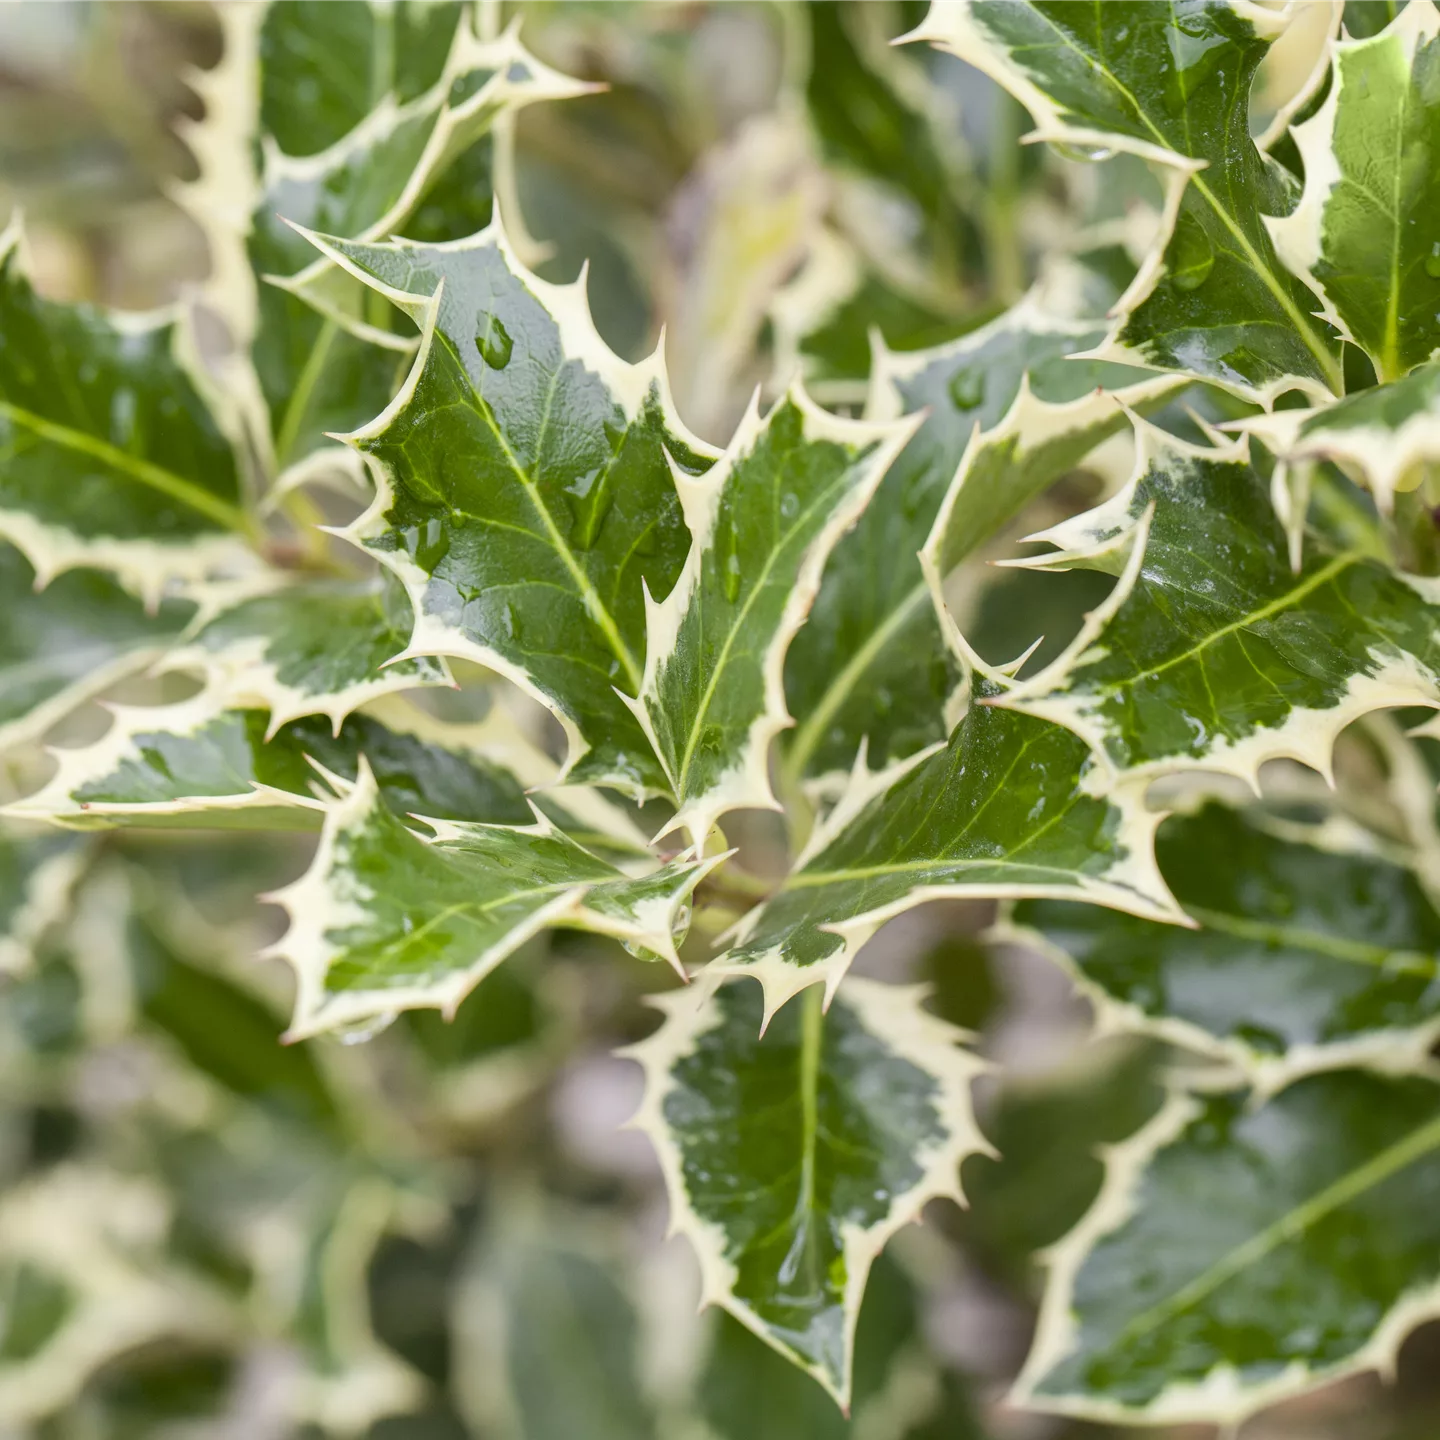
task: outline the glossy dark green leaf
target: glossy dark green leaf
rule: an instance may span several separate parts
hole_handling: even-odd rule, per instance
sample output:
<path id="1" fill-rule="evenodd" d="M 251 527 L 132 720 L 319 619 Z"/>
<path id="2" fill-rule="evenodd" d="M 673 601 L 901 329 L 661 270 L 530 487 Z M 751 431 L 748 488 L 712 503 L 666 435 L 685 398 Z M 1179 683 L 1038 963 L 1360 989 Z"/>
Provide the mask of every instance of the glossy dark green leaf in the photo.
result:
<path id="1" fill-rule="evenodd" d="M 656 998 L 667 1019 L 654 1036 L 625 1052 L 645 1067 L 647 1092 L 636 1122 L 656 1143 L 670 1194 L 673 1226 L 689 1236 L 700 1258 L 704 1301 L 720 1305 L 847 1405 L 852 1385 L 856 1323 L 871 1264 L 890 1236 L 937 1196 L 958 1197 L 958 1167 L 963 1156 L 984 1147 L 971 1114 L 969 1087 L 980 1063 L 954 1046 L 961 1033 L 922 1010 L 918 990 L 853 980 L 823 1014 L 816 995 L 781 1012 L 760 1038 L 763 996 L 752 984 L 705 986 Z"/>
<path id="2" fill-rule="evenodd" d="M 1175 816 L 1160 829 L 1156 849 L 1161 870 L 1175 897 L 1200 928 L 1192 930 L 1055 902 L 1024 902 L 1015 909 L 1017 922 L 1038 932 L 1096 1002 L 1105 1021 L 1116 1028 L 1140 1028 L 1227 1058 L 1270 1085 L 1284 1075 L 1333 1064 L 1337 1055 L 1407 1069 L 1423 1062 L 1440 1030 L 1440 918 L 1413 870 L 1373 852 L 1333 848 L 1273 826 L 1259 816 L 1213 803 L 1192 815 Z"/>
<path id="3" fill-rule="evenodd" d="M 786 395 L 762 422 L 753 406 L 722 461 L 702 480 L 681 483 L 681 496 L 693 541 L 685 567 L 667 599 L 647 605 L 646 667 L 636 712 L 660 759 L 679 809 L 673 823 L 702 845 L 718 817 L 737 808 L 778 808 L 769 782 L 769 744 L 789 723 L 781 681 L 788 643 L 804 623 L 830 550 L 861 513 L 915 426 L 906 423 L 872 424 L 831 418 L 796 390 Z"/>
<path id="4" fill-rule="evenodd" d="M 660 763 L 616 688 L 639 692 L 645 655 L 644 583 L 653 597 L 669 595 L 689 543 L 670 463 L 695 476 L 709 467 L 711 456 L 673 416 L 658 357 L 633 367 L 614 357 L 595 332 L 580 288 L 550 286 L 522 268 L 496 226 L 460 246 L 320 244 L 360 276 L 412 312 L 425 328 L 421 355 L 397 404 L 351 441 L 379 464 L 383 476 L 377 501 L 349 533 L 402 578 L 417 612 L 413 650 L 470 657 L 521 683 L 544 700 L 566 724 L 575 779 L 601 780 L 639 793 L 668 788 Z"/>
<path id="5" fill-rule="evenodd" d="M 1263 217 L 1284 214 L 1294 203 L 1293 183 L 1284 171 L 1261 155 L 1249 135 L 1249 95 L 1256 70 L 1288 16 L 1259 8 L 1202 0 L 1167 6 L 1115 0 L 1089 7 L 1039 0 L 973 0 L 936 6 L 913 38 L 931 40 L 992 76 L 1030 109 L 1037 136 L 1094 159 L 1121 150 L 1156 161 L 1169 171 L 1168 236 L 1160 262 L 1144 268 L 1125 298 L 1105 352 L 1112 358 L 1200 375 L 1250 397 L 1269 397 L 1298 386 L 1319 395 L 1342 391 L 1337 347 L 1324 326 L 1312 319 L 1310 295 L 1277 258 Z"/>
<path id="6" fill-rule="evenodd" d="M 1151 845 L 1155 823 L 1135 791 L 1096 796 L 1086 746 L 1061 728 L 973 702 L 947 744 L 879 775 L 858 772 L 776 893 L 742 922 L 733 948 L 713 963 L 723 971 L 755 976 L 764 988 L 767 1014 L 805 987 L 822 982 L 833 994 L 855 953 L 885 920 L 930 899 L 1034 895 L 1067 896 L 1163 918 L 1177 915 L 1152 860 Z"/>
<path id="7" fill-rule="evenodd" d="M 1028 297 L 996 320 L 960 339 L 930 350 L 879 354 L 872 386 L 882 414 L 927 411 L 919 430 L 893 465 L 854 530 L 836 546 L 808 622 L 797 637 L 786 670 L 786 696 L 799 725 L 786 747 L 786 769 L 795 778 L 849 768 L 865 739 L 869 762 L 877 767 L 945 736 L 945 703 L 960 679 L 938 622 L 917 553 L 928 545 L 942 577 L 1094 447 L 1127 424 L 1116 398 L 1137 406 L 1173 385 L 1124 366 L 1066 358 L 1098 342 L 1103 328 L 1046 313 L 1036 297 Z"/>
<path id="8" fill-rule="evenodd" d="M 169 578 L 199 579 L 215 568 L 241 563 L 245 551 L 237 536 L 251 528 L 242 508 L 241 478 L 229 434 L 197 383 L 189 332 L 172 316 L 119 317 L 89 306 L 48 301 L 37 294 L 18 263 L 19 227 L 13 223 L 0 237 L 0 535 L 22 549 L 42 583 L 73 567 L 90 566 L 111 571 L 129 588 L 156 602 Z"/>
<path id="9" fill-rule="evenodd" d="M 388 1022 L 400 1010 L 435 1007 L 451 1013 L 487 973 L 533 934 L 558 924 L 606 935 L 675 964 L 675 933 L 684 933 L 690 893 L 717 861 L 678 860 L 634 878 L 586 850 L 542 818 L 527 827 L 434 820 L 435 840 L 423 839 L 388 809 L 367 766 L 346 797 L 328 808 L 319 850 L 306 876 L 273 897 L 290 914 L 290 929 L 274 949 L 295 967 L 299 986 L 291 1037 Z"/>
<path id="10" fill-rule="evenodd" d="M 1061 657 L 993 702 L 1069 725 L 1119 774 L 1202 768 L 1253 778 L 1264 761 L 1288 755 L 1326 772 L 1335 736 L 1352 720 L 1377 708 L 1440 701 L 1434 678 L 1440 665 L 1436 643 L 1439 594 L 1431 581 L 1400 575 L 1373 559 L 1368 547 L 1336 552 L 1311 543 L 1297 575 L 1290 566 L 1287 537 L 1243 446 L 1196 449 L 1139 422 L 1136 476 L 1112 501 L 1037 536 L 1060 547 L 1027 563 L 1039 567 L 1080 565 L 1122 574 L 1115 591 Z"/>
<path id="11" fill-rule="evenodd" d="M 1381 381 L 1397 380 L 1440 349 L 1440 184 L 1432 157 L 1440 148 L 1440 16 L 1428 0 L 1419 0 L 1375 37 L 1339 43 L 1333 49 L 1330 91 L 1316 115 L 1293 130 L 1305 173 L 1305 189 L 1294 211 L 1268 226 L 1281 258 L 1317 293 L 1325 319 L 1368 354 Z"/>
<path id="12" fill-rule="evenodd" d="M 1387 1078 L 1355 1069 L 1304 1077 L 1258 1107 L 1246 1093 L 1173 1097 L 1151 1126 L 1110 1153 L 1103 1193 L 1083 1223 L 1055 1249 L 1038 1335 L 1014 1397 L 1025 1406 L 1103 1418 L 1156 1423 L 1190 1420 L 1235 1424 L 1267 1403 L 1317 1387 L 1340 1375 L 1392 1365 L 1400 1342 L 1411 1328 L 1440 1309 L 1440 1087 L 1430 1078 Z"/>

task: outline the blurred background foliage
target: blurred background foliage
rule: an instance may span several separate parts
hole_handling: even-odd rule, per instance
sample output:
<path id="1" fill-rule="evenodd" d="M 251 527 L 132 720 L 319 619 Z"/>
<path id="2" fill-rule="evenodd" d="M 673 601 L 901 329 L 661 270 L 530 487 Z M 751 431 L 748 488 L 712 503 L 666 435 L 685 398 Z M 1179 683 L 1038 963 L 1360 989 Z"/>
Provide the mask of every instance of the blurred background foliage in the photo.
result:
<path id="1" fill-rule="evenodd" d="M 301 873 L 305 837 L 56 837 L 37 876 L 0 831 L 0 916 L 33 965 L 0 989 L 0 1440 L 252 1440 L 355 1435 L 380 1440 L 886 1440 L 1080 1440 L 1104 1429 L 1007 1411 L 1001 1398 L 1027 1347 L 1036 1294 L 1034 1256 L 1072 1226 L 1099 1188 L 1099 1148 L 1128 1136 L 1155 1110 L 1157 1054 L 1140 1042 L 1092 1039 L 1087 1011 L 1040 957 L 983 943 L 989 906 L 937 904 L 894 923 L 863 954 L 861 973 L 930 980 L 937 1012 L 972 1030 L 998 1068 L 981 1093 L 983 1122 L 1005 1158 L 966 1163 L 967 1212 L 938 1202 L 876 1269 L 863 1314 L 854 1418 L 727 1316 L 695 1313 L 698 1279 L 685 1243 L 665 1240 L 665 1198 L 647 1141 L 619 1128 L 638 1100 L 639 1070 L 610 1052 L 648 1032 L 653 971 L 606 942 L 568 933 L 544 935 L 486 981 L 449 1023 L 417 1013 L 363 1044 L 281 1044 L 290 979 L 254 955 L 278 930 L 277 912 L 250 898 Z M 636 359 L 664 336 L 677 402 L 691 426 L 723 443 L 755 386 L 773 395 L 798 371 L 825 403 L 854 409 L 864 398 L 873 331 L 894 349 L 932 344 L 983 323 L 1035 283 L 1080 287 L 1101 310 L 1131 277 L 1158 195 L 1144 167 L 1023 147 L 1024 114 L 985 79 L 947 56 L 887 43 L 923 17 L 921 3 L 527 3 L 490 12 L 556 68 L 609 87 L 584 101 L 531 107 L 518 119 L 515 203 L 550 278 L 569 279 L 588 261 L 593 312 L 614 349 Z M 0 7 L 0 215 L 24 207 L 38 282 L 49 295 L 140 309 L 176 298 L 207 269 L 202 240 L 166 193 L 193 163 L 171 125 L 201 111 L 184 75 L 219 58 L 219 28 L 208 4 L 30 0 Z M 1253 1421 L 1245 1440 L 1425 1440 L 1440 1429 L 1440 1337 L 1432 1325 L 1406 1345 L 1396 1386 L 1356 1380 Z M 983 654 L 1004 660 L 1041 632 L 1058 647 L 1098 596 L 1085 571 L 1038 587 L 1032 574 L 977 568 L 957 602 Z M 1088 503 L 1126 472 L 1126 444 L 1116 441 L 1044 501 L 1048 515 Z M 1267 70 L 1256 110 L 1274 112 L 1308 71 L 1304 22 Z M 757 820 L 747 842 L 757 854 L 784 842 Z"/>

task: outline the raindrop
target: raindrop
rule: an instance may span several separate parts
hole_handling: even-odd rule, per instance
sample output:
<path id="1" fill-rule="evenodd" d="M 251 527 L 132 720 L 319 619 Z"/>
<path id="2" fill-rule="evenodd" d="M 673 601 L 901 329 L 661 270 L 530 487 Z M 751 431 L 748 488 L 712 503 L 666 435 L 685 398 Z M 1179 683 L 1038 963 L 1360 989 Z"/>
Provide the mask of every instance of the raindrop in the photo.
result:
<path id="1" fill-rule="evenodd" d="M 1086 163 L 1097 163 L 1111 159 L 1115 153 L 1113 149 L 1104 146 L 1069 142 L 1056 142 L 1053 148 L 1063 157 L 1075 161 Z"/>
<path id="2" fill-rule="evenodd" d="M 363 1044 L 373 1039 L 394 1024 L 398 1016 L 398 1012 L 388 1011 L 375 1016 L 343 1024 L 336 1027 L 331 1032 L 340 1043 L 347 1046 Z"/>
<path id="3" fill-rule="evenodd" d="M 485 364 L 496 371 L 503 370 L 510 360 L 513 348 L 513 340 L 498 317 L 482 313 L 479 319 L 479 326 L 475 339 L 476 346 Z"/>
<path id="4" fill-rule="evenodd" d="M 1440 241 L 1436 241 L 1432 245 L 1430 253 L 1425 259 L 1424 266 L 1427 276 L 1436 279 L 1440 279 Z"/>
<path id="5" fill-rule="evenodd" d="M 723 558 L 721 570 L 722 585 L 727 601 L 733 604 L 738 600 L 742 575 L 740 558 L 736 550 L 732 547 Z"/>
<path id="6" fill-rule="evenodd" d="M 950 382 L 949 388 L 951 399 L 959 410 L 972 410 L 980 406 L 984 401 L 986 389 L 986 376 L 982 370 L 966 368 L 957 372 Z"/>
<path id="7" fill-rule="evenodd" d="M 1207 279 L 1213 268 L 1215 259 L 1213 247 L 1202 226 L 1190 216 L 1182 216 L 1176 226 L 1167 261 L 1171 279 L 1175 287 L 1183 291 L 1194 291 Z"/>
<path id="8" fill-rule="evenodd" d="M 599 482 L 607 467 L 595 466 L 571 480 L 565 487 L 567 501 L 571 514 L 571 541 L 577 549 L 584 551 L 592 549 L 597 542 L 613 503 L 613 487 Z"/>

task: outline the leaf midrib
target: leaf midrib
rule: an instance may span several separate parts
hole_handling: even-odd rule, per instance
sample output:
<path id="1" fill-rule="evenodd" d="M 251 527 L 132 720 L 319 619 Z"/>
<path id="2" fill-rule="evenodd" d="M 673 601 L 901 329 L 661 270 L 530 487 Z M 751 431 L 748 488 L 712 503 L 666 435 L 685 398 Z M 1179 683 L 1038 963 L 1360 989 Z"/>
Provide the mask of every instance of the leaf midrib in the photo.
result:
<path id="1" fill-rule="evenodd" d="M 124 473 L 133 480 L 184 504 L 230 530 L 247 535 L 254 529 L 249 518 L 238 506 L 232 505 L 171 470 L 120 449 L 106 441 L 65 424 L 47 419 L 8 400 L 0 399 L 0 414 L 48 441 L 101 462 Z"/>
<path id="2" fill-rule="evenodd" d="M 1125 1324 L 1109 1344 L 1109 1348 L 1120 1349 L 1205 1299 L 1249 1266 L 1256 1264 L 1284 1244 L 1297 1238 L 1343 1205 L 1369 1191 L 1440 1146 L 1440 1115 L 1337 1179 L 1318 1194 L 1290 1210 L 1243 1243 L 1232 1249 L 1169 1297 L 1154 1304 Z"/>
<path id="3" fill-rule="evenodd" d="M 616 657 L 625 669 L 633 693 L 638 694 L 642 683 L 642 670 L 619 632 L 617 624 L 559 530 L 534 481 L 525 471 L 501 430 L 493 409 L 484 399 L 449 334 L 441 334 L 442 338 L 477 403 L 474 407 L 495 438 L 512 472 L 520 483 L 547 532 L 552 547 L 567 569 L 589 613 Z"/>
<path id="4" fill-rule="evenodd" d="M 1191 173 L 1187 183 L 1194 185 L 1241 248 L 1247 263 L 1278 302 L 1317 361 L 1329 387 L 1337 395 L 1343 394 L 1343 377 L 1338 362 L 1318 339 L 1308 319 L 1295 303 L 1293 298 L 1277 280 L 1236 222 L 1198 173 Z M 1150 118 L 1146 109 L 1116 74 L 1082 49 L 1046 15 L 1035 11 L 1059 38 L 1061 43 L 1087 65 L 1105 75 L 1132 105 L 1136 116 L 1163 149 L 1179 155 L 1168 139 Z"/>

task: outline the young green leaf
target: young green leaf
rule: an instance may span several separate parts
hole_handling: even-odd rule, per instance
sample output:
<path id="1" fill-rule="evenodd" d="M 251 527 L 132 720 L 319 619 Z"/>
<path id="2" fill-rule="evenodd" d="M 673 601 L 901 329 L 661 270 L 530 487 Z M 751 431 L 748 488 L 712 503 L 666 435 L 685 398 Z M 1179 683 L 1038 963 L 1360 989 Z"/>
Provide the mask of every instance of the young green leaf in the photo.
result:
<path id="1" fill-rule="evenodd" d="M 39 297 L 20 267 L 20 225 L 13 221 L 0 238 L 0 533 L 25 553 L 42 587 L 61 572 L 86 565 L 109 571 L 154 606 L 170 579 L 195 580 L 251 562 L 241 536 L 250 530 L 230 424 L 202 389 L 190 332 L 173 313 L 121 317 L 87 305 L 66 305 Z"/>
<path id="2" fill-rule="evenodd" d="M 1054 1249 L 1037 1338 L 1012 1398 L 1025 1407 L 1130 1423 L 1210 1422 L 1234 1426 L 1263 1406 L 1345 1375 L 1375 1369 L 1392 1374 L 1398 1347 L 1411 1328 L 1440 1311 L 1440 1206 L 1440 1086 L 1431 1078 L 1387 1078 L 1354 1069 L 1304 1077 L 1257 1108 L 1246 1092 L 1199 1097 L 1175 1095 L 1152 1124 L 1109 1153 L 1105 1185 L 1091 1213 Z"/>
<path id="3" fill-rule="evenodd" d="M 692 542 L 685 566 L 668 597 L 657 603 L 647 592 L 645 672 L 638 700 L 631 706 L 659 757 L 679 810 L 670 823 L 702 846 L 717 818 L 738 807 L 778 808 L 768 778 L 770 741 L 790 723 L 782 683 L 786 649 L 810 611 L 830 549 L 860 514 L 891 463 L 915 430 L 916 421 L 875 424 L 833 418 L 795 389 L 782 398 L 762 422 L 753 403 L 720 463 L 700 479 L 677 479 Z"/>
<path id="4" fill-rule="evenodd" d="M 1411 0 L 1385 29 L 1373 37 L 1334 44 L 1329 93 L 1317 113 L 1292 131 L 1304 165 L 1305 186 L 1299 203 L 1290 214 L 1266 221 L 1278 255 L 1321 299 L 1323 319 L 1369 355 L 1382 382 L 1397 380 L 1440 350 L 1440 176 L 1430 158 L 1440 136 L 1440 16 L 1432 0 Z"/>
<path id="5" fill-rule="evenodd" d="M 1120 150 L 1165 166 L 1168 190 L 1163 249 L 1157 248 L 1118 305 L 1115 326 L 1097 355 L 1192 374 L 1264 404 L 1291 387 L 1326 398 L 1343 390 L 1337 349 L 1325 326 L 1312 319 L 1309 293 L 1278 260 L 1263 218 L 1289 209 L 1292 184 L 1284 171 L 1257 150 L 1249 131 L 1249 96 L 1256 69 L 1289 17 L 1260 5 L 1203 0 L 1184 8 L 1116 0 L 1088 7 L 1047 0 L 970 0 L 935 6 L 912 38 L 932 41 L 991 76 L 1026 106 L 1035 122 L 1034 136 L 1096 159 Z"/>
<path id="6" fill-rule="evenodd" d="M 1192 815 L 1172 816 L 1160 829 L 1155 848 L 1161 872 L 1196 929 L 1160 925 L 1135 917 L 1062 902 L 1024 901 L 1013 912 L 1022 937 L 1059 961 L 1095 1005 L 1101 1030 L 1140 1030 L 1225 1059 L 1270 1091 L 1306 1070 L 1362 1061 L 1405 1072 L 1420 1066 L 1440 1035 L 1440 917 L 1414 871 L 1363 846 L 1363 838 L 1268 824 L 1262 816 L 1212 802 Z"/>
<path id="7" fill-rule="evenodd" d="M 863 739 L 876 766 L 945 737 L 945 704 L 960 677 L 936 616 L 917 553 L 929 542 L 943 576 L 1095 446 L 1127 425 L 1118 400 L 1138 406 L 1173 389 L 1178 382 L 1108 363 L 1067 359 L 1100 340 L 1104 327 L 1051 314 L 1033 293 L 989 324 L 958 340 L 929 350 L 896 353 L 882 347 L 875 356 L 869 414 L 882 420 L 923 410 L 926 416 L 853 529 L 834 549 L 808 622 L 796 638 L 786 670 L 786 698 L 799 723 L 786 748 L 785 768 L 792 778 L 849 769 Z"/>
<path id="8" fill-rule="evenodd" d="M 1440 463 L 1440 362 L 1418 365 L 1401 379 L 1358 392 L 1328 406 L 1302 410 L 1279 410 L 1234 422 L 1226 427 L 1256 436 L 1288 467 L 1306 467 L 1324 459 L 1338 465 L 1348 476 L 1371 491 L 1382 514 L 1393 513 L 1395 494 L 1419 487 L 1428 468 Z"/>
<path id="9" fill-rule="evenodd" d="M 355 245 L 313 237 L 320 248 L 415 317 L 424 335 L 415 367 L 397 399 L 380 418 L 348 438 L 378 466 L 376 502 L 345 532 L 401 578 L 416 610 L 410 655 L 447 654 L 476 660 L 515 681 L 551 708 L 567 731 L 572 778 L 616 785 L 640 796 L 667 790 L 665 772 L 619 692 L 639 693 L 645 656 L 644 584 L 652 595 L 667 596 L 679 575 L 689 541 L 670 465 L 694 476 L 709 468 L 714 452 L 686 432 L 672 410 L 659 353 L 635 367 L 614 356 L 593 328 L 581 280 L 567 287 L 542 282 L 519 264 L 498 222 L 456 245 Z"/>
<path id="10" fill-rule="evenodd" d="M 0 544 L 0 752 L 36 740 L 78 706 L 158 657 L 164 646 L 177 638 L 194 612 L 192 606 L 173 600 L 152 612 L 108 577 L 95 571 L 71 571 L 55 579 L 42 591 L 36 590 L 34 570 L 17 550 Z"/>
<path id="11" fill-rule="evenodd" d="M 1121 574 L 1110 598 L 1090 616 L 1074 642 L 1049 666 L 989 701 L 1066 725 L 1087 740 L 1114 775 L 1148 775 L 1187 769 L 1222 771 L 1253 781 L 1265 760 L 1288 756 L 1328 773 L 1335 736 L 1353 719 L 1387 706 L 1440 703 L 1440 647 L 1437 642 L 1440 594 L 1433 581 L 1399 575 L 1360 549 L 1336 552 L 1310 545 L 1299 573 L 1292 573 L 1286 536 L 1243 444 L 1193 447 L 1137 420 L 1137 468 L 1127 487 L 1100 507 L 1032 538 L 1058 545 L 1057 551 L 1018 563 L 1036 568 L 1081 566 Z"/>
<path id="12" fill-rule="evenodd" d="M 328 811 L 319 849 L 306 876 L 270 898 L 287 909 L 291 928 L 271 952 L 286 957 L 297 972 L 298 990 L 291 1038 L 388 1018 L 403 1009 L 438 1008 L 450 1013 L 493 968 L 534 933 L 557 925 L 594 931 L 669 960 L 678 969 L 674 934 L 683 930 L 691 891 L 721 859 L 677 860 L 634 878 L 584 849 L 542 818 L 526 828 L 432 820 L 433 842 L 411 832 L 385 805 L 369 766 L 362 763 L 351 792 Z"/>
<path id="13" fill-rule="evenodd" d="M 856 1327 L 870 1266 L 894 1232 L 917 1217 L 927 1201 L 942 1196 L 960 1199 L 958 1170 L 964 1156 L 988 1149 L 973 1119 L 969 1088 L 982 1063 L 955 1045 L 962 1034 L 923 1010 L 918 989 L 855 980 L 825 1014 L 816 1003 L 791 1007 L 759 1038 L 763 996 L 750 984 L 705 985 L 655 998 L 667 1019 L 654 1035 L 624 1053 L 644 1067 L 647 1092 L 633 1124 L 647 1132 L 659 1153 L 670 1197 L 672 1230 L 686 1233 L 700 1257 L 704 1302 L 718 1304 L 821 1383 L 843 1408 L 849 1408 Z"/>
<path id="14" fill-rule="evenodd" d="M 712 964 L 718 972 L 754 976 L 763 986 L 766 1019 L 800 990 L 821 982 L 832 997 L 856 952 L 886 920 L 933 898 L 1065 896 L 1173 921 L 1182 919 L 1153 862 L 1152 839 L 1160 817 L 1146 811 L 1141 793 L 1130 787 L 1096 795 L 1094 770 L 1084 745 L 1060 727 L 1019 719 L 982 703 L 972 703 L 948 742 L 875 774 L 858 765 L 846 793 L 816 830 L 779 891 L 738 925 L 734 946 Z"/>

